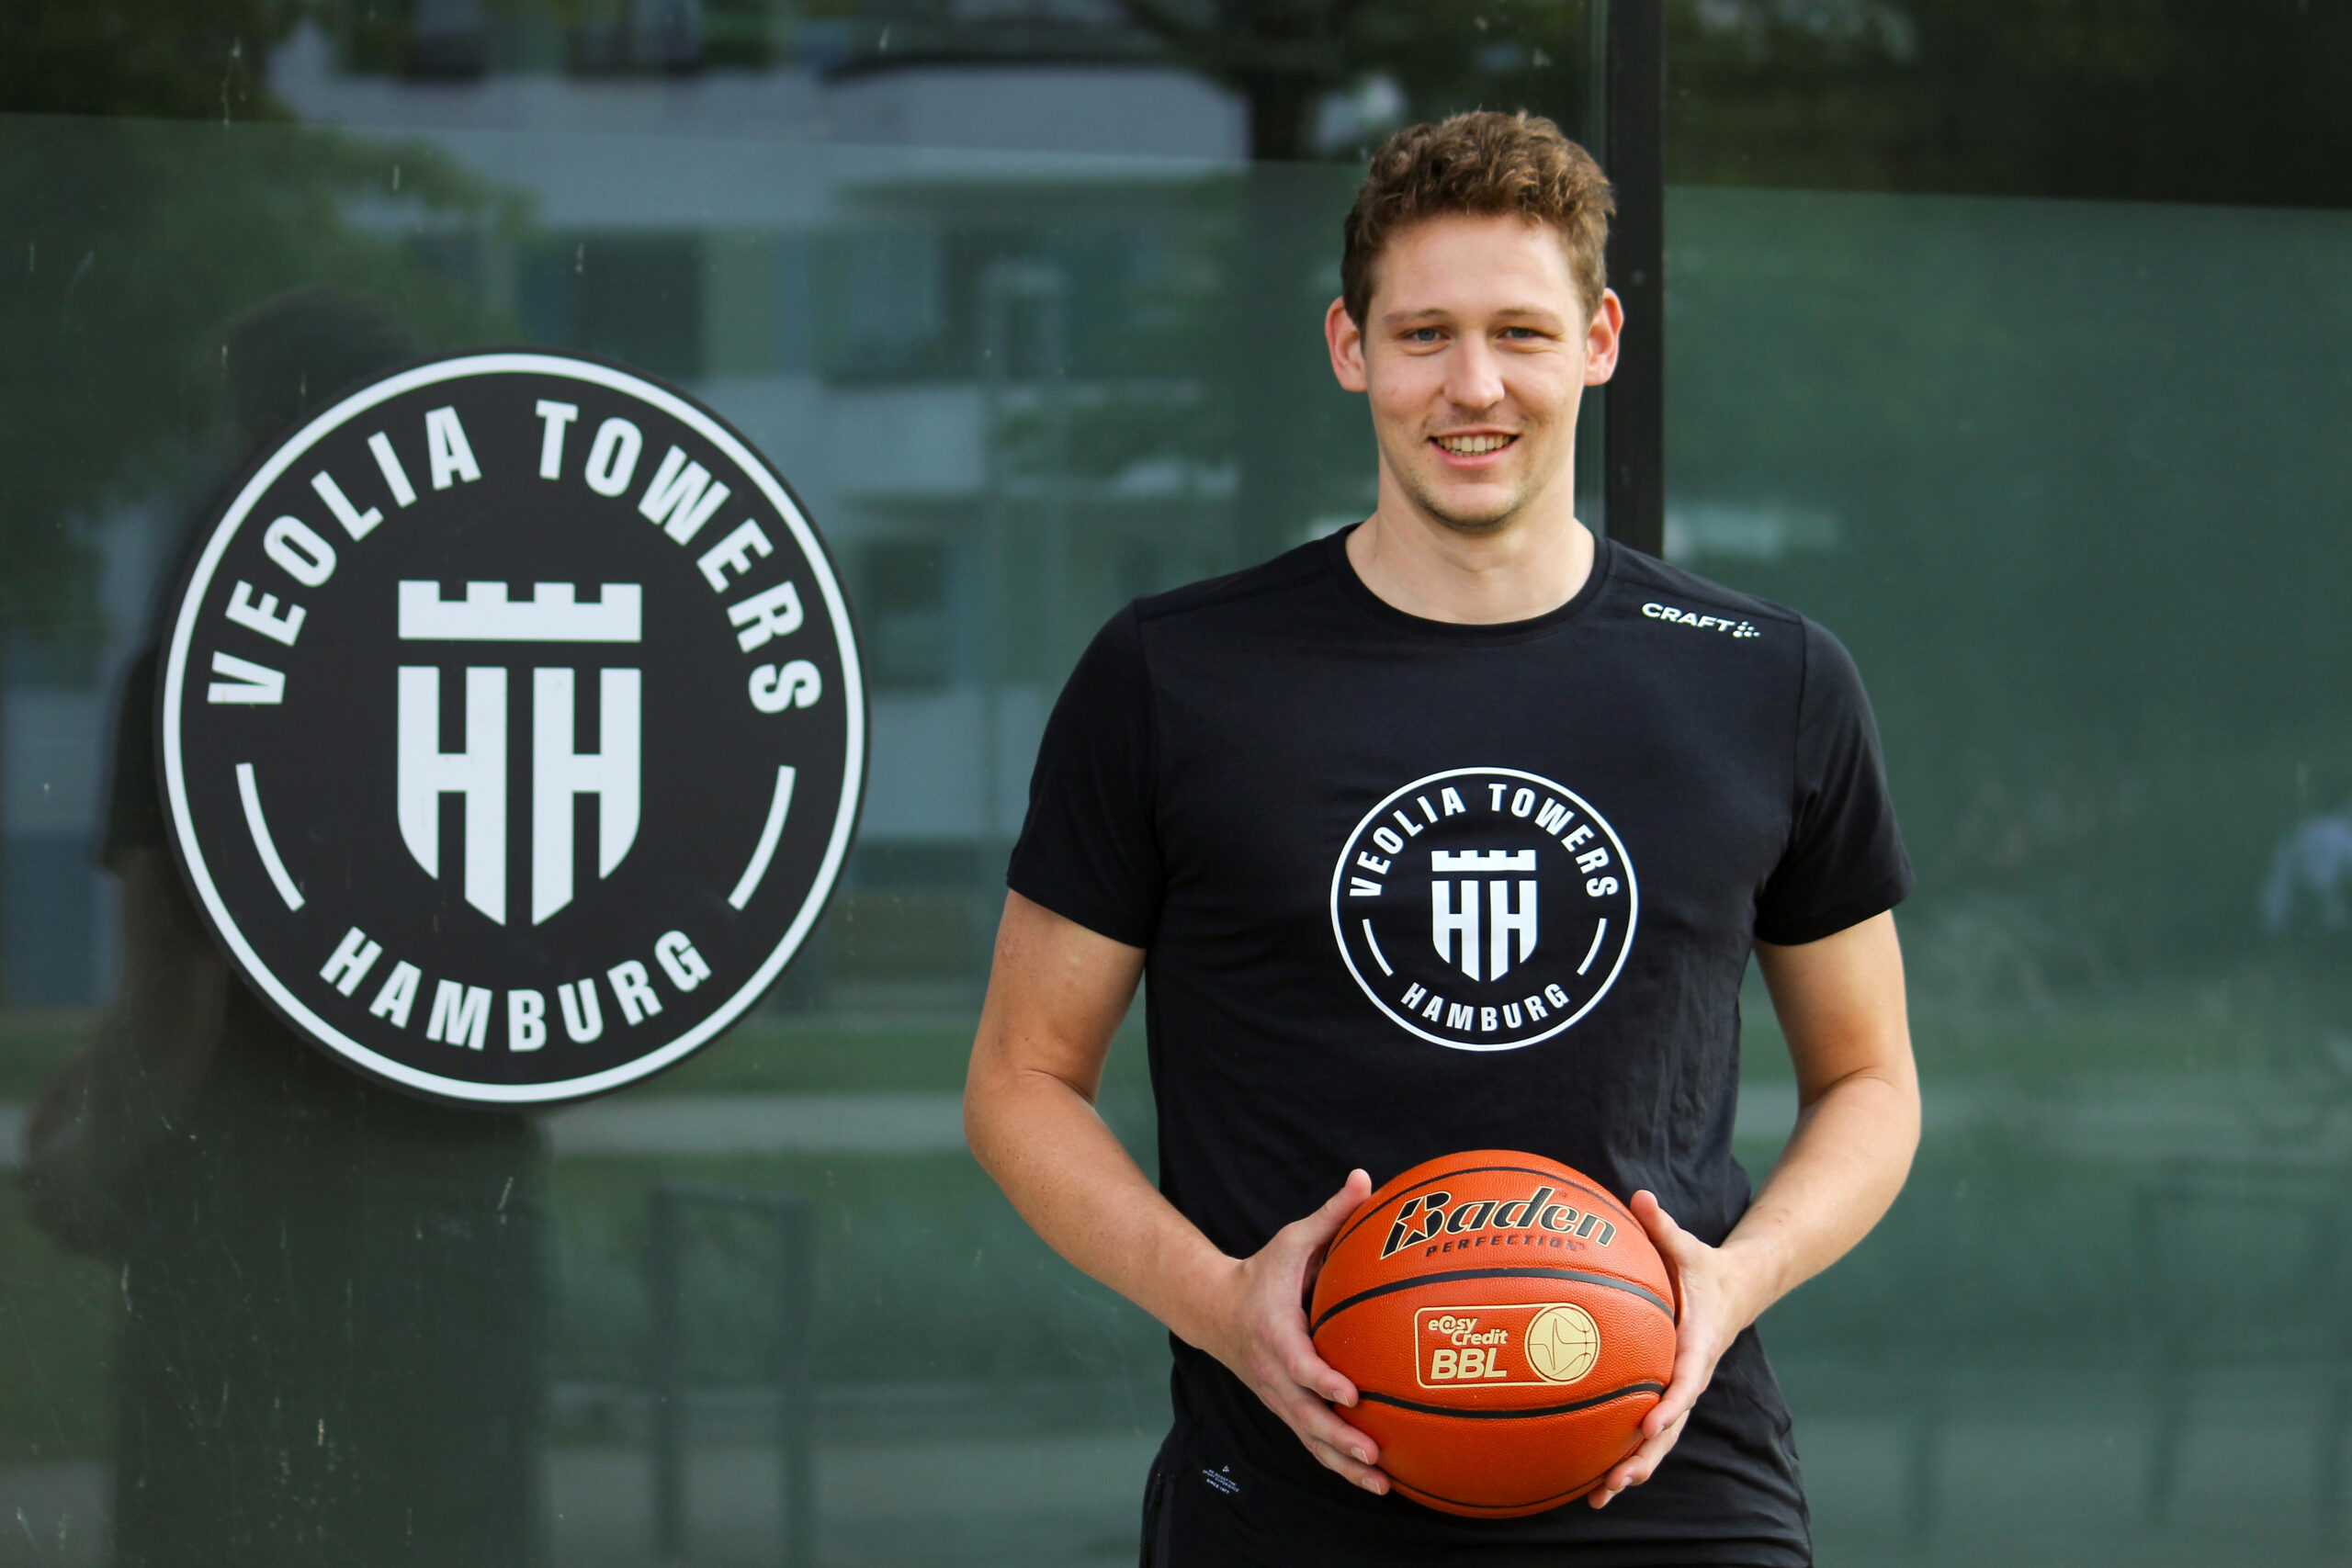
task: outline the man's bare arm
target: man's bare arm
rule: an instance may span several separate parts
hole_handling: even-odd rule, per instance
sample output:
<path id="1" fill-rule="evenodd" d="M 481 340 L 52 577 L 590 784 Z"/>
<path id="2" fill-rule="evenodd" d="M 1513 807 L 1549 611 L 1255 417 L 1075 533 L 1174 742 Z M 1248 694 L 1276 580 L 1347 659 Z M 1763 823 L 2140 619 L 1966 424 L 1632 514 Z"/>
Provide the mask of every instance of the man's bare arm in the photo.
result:
<path id="1" fill-rule="evenodd" d="M 1755 1258 L 1752 1271 L 1769 1292 L 1756 1314 L 1843 1256 L 1882 1219 L 1904 1186 L 1919 1137 L 1920 1096 L 1908 1028 L 1902 959 L 1891 911 L 1819 942 L 1789 948 L 1758 942 L 1757 954 L 1796 1069 L 1800 1111 L 1792 1137 L 1752 1205 L 1725 1245 Z"/>
<path id="2" fill-rule="evenodd" d="M 1330 1404 L 1353 1404 L 1355 1389 L 1315 1354 L 1306 1329 L 1303 1293 L 1329 1235 L 1369 1191 L 1369 1178 L 1359 1171 L 1317 1213 L 1283 1229 L 1251 1258 L 1228 1258 L 1160 1195 L 1097 1113 L 1094 1106 L 1110 1043 L 1134 994 L 1145 955 L 1012 893 L 1007 899 L 965 1091 L 965 1127 L 973 1152 L 1031 1226 L 1067 1260 L 1149 1312 L 1184 1341 L 1218 1358 L 1288 1423 L 1320 1461 L 1373 1492 L 1386 1489 L 1373 1440 L 1340 1419 Z"/>
<path id="3" fill-rule="evenodd" d="M 1599 1507 L 1627 1486 L 1646 1481 L 1678 1439 L 1689 1413 L 1731 1341 L 1782 1296 L 1837 1260 L 1875 1225 L 1902 1189 L 1919 1137 L 1919 1094 L 1909 1037 L 1901 957 L 1892 914 L 1886 912 L 1827 938 L 1795 947 L 1757 943 L 1756 952 L 1796 1068 L 1800 1110 L 1793 1134 L 1754 1202 L 1720 1247 L 1708 1247 L 1682 1230 L 1648 1192 L 1635 1194 L 1632 1205 L 1674 1268 L 1681 1298 L 1676 1367 L 1668 1389 L 1643 1424 L 1646 1440 L 1590 1497 Z"/>

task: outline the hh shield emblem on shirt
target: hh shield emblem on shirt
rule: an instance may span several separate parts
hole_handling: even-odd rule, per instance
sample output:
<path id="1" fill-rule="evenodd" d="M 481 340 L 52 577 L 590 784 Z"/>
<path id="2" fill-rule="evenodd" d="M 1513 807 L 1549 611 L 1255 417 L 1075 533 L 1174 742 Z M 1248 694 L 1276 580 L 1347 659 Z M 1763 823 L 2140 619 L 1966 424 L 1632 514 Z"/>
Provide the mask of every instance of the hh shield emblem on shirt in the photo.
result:
<path id="1" fill-rule="evenodd" d="M 1537 943 L 1540 887 L 1537 853 L 1533 851 L 1477 850 L 1460 852 L 1433 851 L 1430 853 L 1432 942 L 1441 958 L 1453 964 L 1469 980 L 1503 977 L 1514 963 L 1531 958 Z M 1487 940 L 1481 941 L 1482 912 Z"/>
<path id="2" fill-rule="evenodd" d="M 1332 922 L 1343 959 L 1369 998 L 1400 1027 L 1434 1043 L 1461 1049 L 1506 1050 L 1546 1039 L 1575 1023 L 1606 993 L 1623 966 L 1638 919 L 1638 889 L 1630 858 L 1614 829 L 1585 799 L 1551 780 L 1516 769 L 1472 768 L 1436 773 L 1405 785 L 1370 810 L 1352 832 L 1335 868 L 1331 895 Z"/>

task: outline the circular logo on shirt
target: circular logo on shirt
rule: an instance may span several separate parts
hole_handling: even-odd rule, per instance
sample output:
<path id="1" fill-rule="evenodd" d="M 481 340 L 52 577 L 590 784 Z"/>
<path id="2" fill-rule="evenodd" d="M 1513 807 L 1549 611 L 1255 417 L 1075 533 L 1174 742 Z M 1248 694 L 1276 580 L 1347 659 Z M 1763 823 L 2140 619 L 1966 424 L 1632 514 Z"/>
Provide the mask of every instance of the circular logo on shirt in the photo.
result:
<path id="1" fill-rule="evenodd" d="M 1622 969 L 1638 919 L 1638 890 L 1631 862 L 1616 832 L 1585 800 L 1555 781 L 1515 769 L 1471 768 L 1435 773 L 1403 786 L 1369 811 L 1351 834 L 1334 870 L 1331 918 L 1342 957 L 1366 995 L 1398 1025 L 1431 1043 L 1460 1049 L 1501 1050 L 1528 1045 L 1557 1034 L 1585 1016 L 1607 991 Z"/>
<path id="2" fill-rule="evenodd" d="M 368 1073 L 425 1095 L 475 1103 L 542 1104 L 612 1089 L 676 1061 L 728 1027 L 774 983 L 819 916 L 851 840 L 866 744 L 864 692 L 847 609 L 819 538 L 781 479 L 723 421 L 680 393 L 595 360 L 537 352 L 460 355 L 413 367 L 352 393 L 270 451 L 213 523 L 177 599 L 158 681 L 162 780 L 175 846 L 205 918 L 245 978 L 297 1032 Z"/>

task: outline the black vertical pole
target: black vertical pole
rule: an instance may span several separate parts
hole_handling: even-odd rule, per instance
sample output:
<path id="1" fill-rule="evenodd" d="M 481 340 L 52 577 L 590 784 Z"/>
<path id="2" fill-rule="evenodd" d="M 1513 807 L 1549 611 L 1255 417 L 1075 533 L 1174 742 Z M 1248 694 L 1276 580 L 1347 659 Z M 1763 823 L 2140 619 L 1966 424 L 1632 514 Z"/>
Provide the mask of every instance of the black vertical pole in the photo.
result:
<path id="1" fill-rule="evenodd" d="M 1653 555 L 1662 554 L 1664 543 L 1664 121 L 1666 78 L 1666 22 L 1664 0 L 1608 0 L 1605 130 L 1608 164 L 1618 203 L 1607 255 L 1611 284 L 1624 304 L 1626 320 L 1618 364 L 1606 392 L 1604 517 L 1609 537 Z"/>
<path id="2" fill-rule="evenodd" d="M 1579 407 L 1576 459 L 1576 502 L 1577 517 L 1603 537 L 1610 533 L 1607 513 L 1607 387 L 1587 388 Z M 1586 65 L 1584 96 L 1577 134 L 1580 141 L 1605 171 L 1612 166 L 1609 145 L 1610 0 L 1586 0 Z"/>

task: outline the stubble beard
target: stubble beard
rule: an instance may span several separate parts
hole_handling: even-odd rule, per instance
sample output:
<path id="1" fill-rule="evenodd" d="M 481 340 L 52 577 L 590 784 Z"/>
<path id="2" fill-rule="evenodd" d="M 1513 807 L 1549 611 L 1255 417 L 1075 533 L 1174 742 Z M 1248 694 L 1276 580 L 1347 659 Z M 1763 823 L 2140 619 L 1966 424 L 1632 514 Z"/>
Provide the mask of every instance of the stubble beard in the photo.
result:
<path id="1" fill-rule="evenodd" d="M 1473 513 L 1447 506 L 1419 477 L 1397 467 L 1400 484 L 1417 509 L 1450 532 L 1469 538 L 1488 538 L 1504 532 L 1522 511 L 1529 498 L 1523 481 L 1489 505 Z"/>

